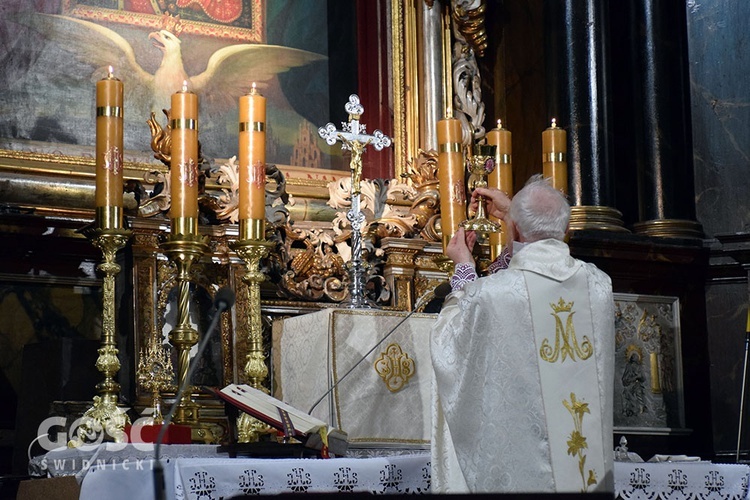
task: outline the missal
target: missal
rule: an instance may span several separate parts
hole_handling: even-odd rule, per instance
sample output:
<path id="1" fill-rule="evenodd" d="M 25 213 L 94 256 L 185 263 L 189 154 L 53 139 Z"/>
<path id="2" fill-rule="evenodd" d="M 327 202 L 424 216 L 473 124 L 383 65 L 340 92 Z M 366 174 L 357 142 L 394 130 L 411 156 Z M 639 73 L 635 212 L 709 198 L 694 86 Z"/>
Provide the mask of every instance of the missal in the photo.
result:
<path id="1" fill-rule="evenodd" d="M 326 423 L 271 396 L 262 391 L 245 384 L 231 384 L 215 392 L 218 396 L 246 413 L 271 426 L 284 432 L 286 436 L 293 437 L 304 442 L 306 446 L 316 449 L 327 448 L 338 455 L 344 454 L 348 446 L 346 433 L 336 429 L 329 429 Z"/>

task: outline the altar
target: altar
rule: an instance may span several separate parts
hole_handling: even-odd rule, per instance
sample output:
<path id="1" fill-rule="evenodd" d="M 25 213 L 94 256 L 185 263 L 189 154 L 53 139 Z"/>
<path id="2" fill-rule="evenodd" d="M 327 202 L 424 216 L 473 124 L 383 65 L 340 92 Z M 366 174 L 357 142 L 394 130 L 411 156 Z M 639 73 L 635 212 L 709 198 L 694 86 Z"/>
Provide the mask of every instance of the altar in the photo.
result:
<path id="1" fill-rule="evenodd" d="M 328 309 L 305 315 L 277 320 L 273 327 L 274 361 L 277 385 L 276 397 L 348 433 L 350 448 L 427 448 L 430 441 L 430 417 L 431 363 L 429 347 L 429 335 L 436 316 L 427 314 L 414 314 L 407 318 L 407 313 L 375 310 Z M 381 344 L 372 348 L 394 328 L 394 332 Z M 310 411 L 316 401 L 322 397 L 322 401 Z"/>
<path id="2" fill-rule="evenodd" d="M 245 495 L 297 493 L 430 494 L 431 472 L 429 452 L 422 450 L 404 454 L 365 458 L 293 459 L 228 458 L 211 445 L 166 445 L 161 453 L 164 470 L 165 499 L 228 498 Z M 154 493 L 153 444 L 125 445 L 105 443 L 74 450 L 63 448 L 51 451 L 35 460 L 38 475 L 56 478 L 75 476 L 81 486 L 80 499 L 108 498 L 113 499 L 152 498 Z M 750 481 L 750 466 L 743 464 L 723 464 L 704 461 L 640 462 L 619 462 L 614 463 L 615 498 L 627 500 L 646 499 L 677 499 L 682 500 L 713 499 L 742 500 L 747 498 Z"/>
<path id="3" fill-rule="evenodd" d="M 406 456 L 376 457 L 367 459 L 343 458 L 324 460 L 314 459 L 180 458 L 163 460 L 166 499 L 186 500 L 286 493 L 348 493 L 395 494 L 424 494 L 430 492 L 430 478 L 429 453 Z M 93 463 L 85 475 L 81 487 L 80 499 L 98 499 L 103 498 L 128 500 L 134 498 L 153 498 L 154 490 L 153 459 L 140 462 L 120 462 L 104 465 Z"/>

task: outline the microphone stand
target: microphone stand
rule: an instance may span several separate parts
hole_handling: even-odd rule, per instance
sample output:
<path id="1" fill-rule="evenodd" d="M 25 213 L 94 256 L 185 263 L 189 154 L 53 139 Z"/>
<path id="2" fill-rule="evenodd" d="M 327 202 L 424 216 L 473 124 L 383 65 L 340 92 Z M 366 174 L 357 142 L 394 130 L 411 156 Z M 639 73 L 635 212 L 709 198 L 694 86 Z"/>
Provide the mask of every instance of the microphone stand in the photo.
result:
<path id="1" fill-rule="evenodd" d="M 742 433 L 742 427 L 744 416 L 744 408 L 746 387 L 746 383 L 748 368 L 748 356 L 750 348 L 750 309 L 749 307 L 745 338 L 745 346 L 743 368 L 743 373 L 740 404 L 738 424 L 738 429 L 736 453 L 736 463 L 739 463 L 740 450 Z"/>
<path id="2" fill-rule="evenodd" d="M 197 363 L 193 361 L 200 359 L 217 325 L 222 313 L 226 310 L 230 309 L 234 302 L 234 293 L 227 288 L 217 291 L 216 298 L 216 311 L 212 318 L 208 328 L 198 344 L 197 352 L 190 364 L 185 378 L 178 388 L 174 401 L 168 413 L 165 417 L 157 437 L 154 453 L 154 461 L 153 472 L 155 495 L 156 500 L 166 500 L 166 491 L 164 473 L 164 469 L 160 461 L 160 448 L 168 427 L 169 426 L 180 401 L 195 371 Z"/>

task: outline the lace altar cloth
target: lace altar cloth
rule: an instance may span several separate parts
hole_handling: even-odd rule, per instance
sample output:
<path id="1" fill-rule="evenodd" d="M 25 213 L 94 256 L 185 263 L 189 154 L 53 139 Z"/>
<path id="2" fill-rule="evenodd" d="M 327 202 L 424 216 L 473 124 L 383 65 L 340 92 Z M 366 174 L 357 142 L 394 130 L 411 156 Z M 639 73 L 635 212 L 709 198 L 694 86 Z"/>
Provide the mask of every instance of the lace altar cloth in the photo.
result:
<path id="1" fill-rule="evenodd" d="M 424 494 L 430 491 L 430 478 L 429 454 L 383 457 L 364 459 L 338 458 L 325 460 L 321 459 L 177 459 L 164 462 L 166 499 L 182 500 L 230 498 L 242 495 L 260 495 L 290 493 L 346 493 L 353 492 L 379 494 Z M 121 466 L 93 468 L 86 475 L 82 484 L 80 500 L 92 499 L 125 500 L 154 497 L 153 462 L 148 460 L 141 468 L 131 467 L 126 470 Z"/>
<path id="2" fill-rule="evenodd" d="M 652 500 L 713 499 L 736 500 L 748 498 L 748 483 L 750 476 L 750 467 L 742 464 L 715 464 L 708 462 L 627 463 L 615 461 L 615 498 L 629 500 L 643 499 Z"/>

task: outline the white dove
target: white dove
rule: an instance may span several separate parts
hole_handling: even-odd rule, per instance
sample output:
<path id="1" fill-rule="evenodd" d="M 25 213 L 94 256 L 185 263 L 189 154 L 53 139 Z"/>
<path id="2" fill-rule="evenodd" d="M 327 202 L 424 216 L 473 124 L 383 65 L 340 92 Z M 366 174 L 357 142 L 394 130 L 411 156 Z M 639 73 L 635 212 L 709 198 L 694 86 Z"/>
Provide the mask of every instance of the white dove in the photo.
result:
<path id="1" fill-rule="evenodd" d="M 217 50 L 210 56 L 205 71 L 195 75 L 189 75 L 185 69 L 180 39 L 166 29 L 150 33 L 148 37 L 162 53 L 161 63 L 157 70 L 152 74 L 142 68 L 130 43 L 118 33 L 104 26 L 80 19 L 61 15 L 35 14 L 32 20 L 26 18 L 21 21 L 32 25 L 45 36 L 56 41 L 79 60 L 93 66 L 92 79 L 98 79 L 105 75 L 110 65 L 116 68 L 116 76 L 125 82 L 126 102 L 130 100 L 130 106 L 135 106 L 139 115 L 169 107 L 170 96 L 187 82 L 189 90 L 200 95 L 202 112 L 206 109 L 221 112 L 236 104 L 238 97 L 247 91 L 253 81 L 260 87 L 275 75 L 312 62 L 326 59 L 323 55 L 282 46 L 259 44 L 240 44 L 230 45 Z"/>

